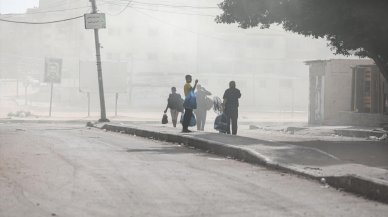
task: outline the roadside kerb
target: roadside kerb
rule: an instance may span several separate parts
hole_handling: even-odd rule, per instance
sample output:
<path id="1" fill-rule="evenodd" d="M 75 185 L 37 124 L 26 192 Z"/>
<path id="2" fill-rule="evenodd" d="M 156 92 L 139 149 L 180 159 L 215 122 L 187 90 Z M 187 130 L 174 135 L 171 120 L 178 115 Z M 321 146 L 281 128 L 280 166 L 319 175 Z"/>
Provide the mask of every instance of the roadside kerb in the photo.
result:
<path id="1" fill-rule="evenodd" d="M 250 149 L 200 138 L 193 137 L 188 134 L 181 134 L 181 135 L 165 132 L 158 132 L 137 127 L 117 125 L 113 124 L 103 124 L 105 125 L 95 127 L 110 131 L 124 133 L 134 135 L 151 139 L 181 144 L 192 147 L 212 153 L 252 164 L 261 165 L 271 169 L 275 169 L 284 172 L 295 174 L 315 180 L 320 181 L 324 178 L 324 182 L 335 188 L 359 195 L 371 199 L 385 203 L 388 203 L 388 185 L 363 177 L 355 175 L 337 176 L 318 176 L 296 168 L 291 165 L 284 164 L 275 162 L 256 152 Z"/>
<path id="2" fill-rule="evenodd" d="M 365 177 L 360 177 L 356 175 L 351 175 L 347 176 L 338 176 L 326 177 L 326 181 L 329 185 L 337 188 L 338 189 L 343 189 L 346 191 L 360 195 L 366 198 L 378 201 L 385 203 L 388 203 L 388 186 L 382 183 L 380 183 L 376 180 L 371 180 Z"/>
<path id="3" fill-rule="evenodd" d="M 379 138 L 383 136 L 387 133 L 386 131 L 382 131 L 378 130 L 379 131 L 374 130 L 370 130 L 352 129 L 335 129 L 334 131 L 336 135 L 350 137 L 369 138 L 370 136 L 374 136 Z"/>

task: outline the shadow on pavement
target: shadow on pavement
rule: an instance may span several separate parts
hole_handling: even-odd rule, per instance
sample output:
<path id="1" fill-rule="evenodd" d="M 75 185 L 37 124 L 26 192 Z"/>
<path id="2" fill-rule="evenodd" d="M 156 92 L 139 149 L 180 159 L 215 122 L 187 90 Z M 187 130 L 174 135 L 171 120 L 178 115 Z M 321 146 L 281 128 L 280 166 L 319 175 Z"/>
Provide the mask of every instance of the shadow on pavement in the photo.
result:
<path id="1" fill-rule="evenodd" d="M 180 154 L 195 153 L 196 151 L 192 149 L 175 147 L 161 147 L 163 148 L 158 147 L 156 148 L 143 149 L 131 148 L 127 149 L 126 152 L 131 153 L 142 153 L 161 154 Z M 198 152 L 201 154 L 208 154 L 206 153 Z"/>
<path id="2" fill-rule="evenodd" d="M 274 142 L 263 140 L 253 138 L 238 136 L 231 135 L 227 134 L 215 133 L 205 133 L 201 134 L 197 134 L 193 135 L 194 137 L 199 138 L 215 141 L 226 144 L 239 145 L 254 145 L 259 144 L 269 146 L 277 146 L 282 145 L 282 144 L 278 142 Z"/>
<path id="3" fill-rule="evenodd" d="M 286 142 L 284 143 L 295 145 L 300 147 L 304 147 L 315 148 L 335 156 L 345 163 L 352 163 L 361 164 L 373 167 L 377 167 L 385 169 L 388 169 L 388 141 L 322 141 L 317 140 L 313 141 L 293 142 Z"/>
<path id="4" fill-rule="evenodd" d="M 304 165 L 314 165 L 319 166 L 336 165 L 350 163 L 361 164 L 373 167 L 378 167 L 384 169 L 388 169 L 388 141 L 324 141 L 320 140 L 304 141 L 294 142 L 296 141 L 277 141 L 275 142 L 239 136 L 235 136 L 224 134 L 204 133 L 192 135 L 195 137 L 232 145 L 244 146 L 267 156 L 281 163 Z"/>

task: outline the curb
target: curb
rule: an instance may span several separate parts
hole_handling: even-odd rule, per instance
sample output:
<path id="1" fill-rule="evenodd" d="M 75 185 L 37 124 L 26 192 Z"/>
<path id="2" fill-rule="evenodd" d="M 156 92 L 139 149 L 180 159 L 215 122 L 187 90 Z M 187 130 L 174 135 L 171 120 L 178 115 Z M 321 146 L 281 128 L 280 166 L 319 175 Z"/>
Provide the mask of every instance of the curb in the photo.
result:
<path id="1" fill-rule="evenodd" d="M 376 182 L 367 178 L 361 177 L 354 175 L 349 176 L 331 177 L 326 177 L 326 181 L 329 185 L 334 187 L 338 189 L 343 189 L 348 192 L 363 196 L 364 197 L 373 200 L 385 203 L 388 203 L 388 186 L 381 183 Z"/>
<path id="2" fill-rule="evenodd" d="M 334 130 L 335 134 L 341 136 L 352 137 L 367 138 L 371 136 L 374 136 L 380 138 L 386 134 L 386 132 L 384 131 L 364 130 L 352 129 L 338 129 Z"/>
<path id="3" fill-rule="evenodd" d="M 388 203 L 388 185 L 383 184 L 367 178 L 354 175 L 340 176 L 317 176 L 298 170 L 287 165 L 274 162 L 262 155 L 249 149 L 199 138 L 195 138 L 188 135 L 180 135 L 163 132 L 158 132 L 127 126 L 119 126 L 112 124 L 105 124 L 101 127 L 93 126 L 95 127 L 115 132 L 119 132 L 151 139 L 182 144 L 215 154 L 241 161 L 257 165 L 265 166 L 265 167 L 301 176 L 315 180 L 324 182 L 335 188 L 359 195 L 369 199 L 385 203 Z"/>

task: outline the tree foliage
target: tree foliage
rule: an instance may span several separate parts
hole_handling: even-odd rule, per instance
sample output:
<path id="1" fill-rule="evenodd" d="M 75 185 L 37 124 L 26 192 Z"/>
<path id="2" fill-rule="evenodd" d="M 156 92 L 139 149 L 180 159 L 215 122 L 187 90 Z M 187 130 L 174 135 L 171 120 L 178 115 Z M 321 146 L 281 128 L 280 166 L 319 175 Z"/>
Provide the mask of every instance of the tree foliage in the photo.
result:
<path id="1" fill-rule="evenodd" d="M 219 15 L 215 20 L 220 23 L 238 23 L 239 27 L 244 28 L 258 27 L 263 28 L 268 28 L 272 25 L 280 25 L 286 30 L 307 36 L 311 36 L 317 38 L 326 38 L 336 54 L 350 55 L 353 54 L 362 57 L 368 57 L 374 60 L 381 71 L 386 80 L 388 80 L 388 0 L 225 0 L 218 5 L 223 10 L 223 14 Z"/>

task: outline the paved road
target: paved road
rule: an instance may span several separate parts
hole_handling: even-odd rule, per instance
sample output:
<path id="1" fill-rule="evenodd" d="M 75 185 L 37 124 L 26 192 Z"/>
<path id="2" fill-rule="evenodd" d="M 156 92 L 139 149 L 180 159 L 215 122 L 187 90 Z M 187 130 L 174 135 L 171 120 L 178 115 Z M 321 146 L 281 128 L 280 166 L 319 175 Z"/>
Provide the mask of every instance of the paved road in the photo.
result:
<path id="1" fill-rule="evenodd" d="M 326 187 L 316 182 L 236 161 L 219 157 L 177 145 L 149 140 L 121 134 L 100 131 L 95 129 L 87 129 L 80 125 L 16 124 L 4 124 L 0 125 L 0 217 L 32 216 L 65 216 L 74 217 L 91 216 L 95 217 L 106 216 L 214 216 L 312 216 L 316 217 L 323 216 L 385 216 L 388 212 L 388 205 L 370 201 Z"/>

